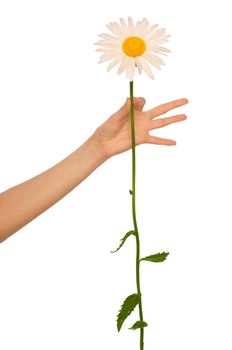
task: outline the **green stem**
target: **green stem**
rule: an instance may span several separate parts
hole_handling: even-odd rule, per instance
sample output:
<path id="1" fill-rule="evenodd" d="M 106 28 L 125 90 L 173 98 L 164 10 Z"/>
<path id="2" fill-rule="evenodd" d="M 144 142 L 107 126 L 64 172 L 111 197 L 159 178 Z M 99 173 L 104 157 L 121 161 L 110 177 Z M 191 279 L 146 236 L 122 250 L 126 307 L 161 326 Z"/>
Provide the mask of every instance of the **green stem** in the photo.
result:
<path id="1" fill-rule="evenodd" d="M 130 81 L 130 95 L 131 105 L 130 109 L 131 121 L 131 128 L 132 150 L 132 213 L 133 217 L 134 229 L 136 233 L 135 238 L 136 236 L 136 278 L 137 292 L 139 296 L 139 313 L 140 321 L 143 322 L 142 300 L 141 296 L 140 281 L 140 244 L 139 235 L 136 217 L 136 207 L 135 203 L 136 193 L 136 185 L 135 181 L 136 177 L 136 164 L 135 141 L 135 131 L 134 114 L 133 91 L 133 81 L 134 80 Z M 140 328 L 140 350 L 144 349 L 144 327 Z"/>

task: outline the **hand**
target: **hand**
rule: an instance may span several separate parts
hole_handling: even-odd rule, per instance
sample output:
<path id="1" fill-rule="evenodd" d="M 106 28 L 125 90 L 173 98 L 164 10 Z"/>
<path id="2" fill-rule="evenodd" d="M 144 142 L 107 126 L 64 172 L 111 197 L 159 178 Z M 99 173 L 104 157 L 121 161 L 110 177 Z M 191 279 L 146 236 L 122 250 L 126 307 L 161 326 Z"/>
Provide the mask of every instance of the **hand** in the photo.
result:
<path id="1" fill-rule="evenodd" d="M 154 129 L 160 128 L 173 123 L 185 120 L 188 117 L 184 114 L 180 114 L 165 118 L 153 119 L 173 109 L 186 104 L 189 101 L 185 98 L 172 101 L 158 106 L 143 112 L 143 108 L 146 101 L 143 97 L 137 98 L 134 97 L 134 108 L 135 130 L 135 144 L 137 145 L 145 143 L 170 146 L 177 143 L 173 140 L 152 136 L 148 132 Z M 94 135 L 101 146 L 104 154 L 107 158 L 128 150 L 132 147 L 131 139 L 130 104 L 130 100 L 128 97 L 125 103 L 117 112 L 112 115 L 101 125 L 95 131 Z"/>

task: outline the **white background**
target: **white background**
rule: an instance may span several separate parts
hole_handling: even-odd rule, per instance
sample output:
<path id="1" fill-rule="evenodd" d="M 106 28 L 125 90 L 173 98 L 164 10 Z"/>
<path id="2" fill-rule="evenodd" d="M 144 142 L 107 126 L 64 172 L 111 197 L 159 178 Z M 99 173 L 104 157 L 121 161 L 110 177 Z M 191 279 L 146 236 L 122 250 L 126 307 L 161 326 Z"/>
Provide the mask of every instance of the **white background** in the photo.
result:
<path id="1" fill-rule="evenodd" d="M 93 43 L 99 40 L 98 34 L 108 31 L 106 23 L 130 16 L 136 21 L 146 17 L 151 24 L 158 23 L 172 36 L 167 46 L 173 51 L 165 60 L 166 64 L 161 71 L 154 71 L 155 80 L 137 73 L 134 80 L 135 96 L 144 96 L 147 101 L 145 108 L 149 109 L 161 103 L 184 97 L 189 98 L 189 104 L 167 114 L 185 113 L 189 116 L 186 121 L 154 131 L 154 135 L 175 139 L 178 143 L 174 147 L 142 145 L 137 148 L 137 213 L 141 239 L 141 256 L 163 251 L 171 252 L 168 258 L 163 264 L 143 263 L 141 267 L 141 285 L 143 296 L 144 319 L 150 325 L 145 330 L 145 348 L 162 350 L 231 349 L 231 317 L 232 313 L 231 292 L 231 197 L 231 72 L 231 20 L 230 1 L 190 1 L 172 0 L 111 2 L 105 0 L 77 2 L 52 0 L 26 1 L 0 0 L 0 192 L 32 177 L 51 167 L 76 149 L 113 113 L 121 107 L 129 93 L 129 84 L 124 75 L 116 76 L 117 67 L 107 73 L 106 63 L 98 64 L 100 54 Z M 124 299 L 136 291 L 135 278 L 135 243 L 131 237 L 117 254 L 109 253 L 118 246 L 120 238 L 132 228 L 131 199 L 128 191 L 131 186 L 131 152 L 129 151 L 107 161 L 70 194 L 0 245 L 0 350 L 83 349 L 139 349 L 139 331 L 127 330 L 138 318 L 137 308 L 125 322 L 119 334 L 116 328 L 116 315 Z"/>

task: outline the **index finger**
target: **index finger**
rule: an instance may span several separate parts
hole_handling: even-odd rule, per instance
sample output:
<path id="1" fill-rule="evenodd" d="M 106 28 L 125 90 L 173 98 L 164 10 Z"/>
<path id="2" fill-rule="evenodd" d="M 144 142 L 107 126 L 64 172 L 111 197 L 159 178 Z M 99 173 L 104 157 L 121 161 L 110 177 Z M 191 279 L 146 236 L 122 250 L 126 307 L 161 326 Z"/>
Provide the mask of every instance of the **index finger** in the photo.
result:
<path id="1" fill-rule="evenodd" d="M 186 104 L 189 102 L 187 98 L 183 98 L 175 100 L 174 100 L 164 104 L 162 104 L 158 106 L 147 111 L 146 112 L 151 119 L 155 117 L 159 116 L 173 109 Z"/>

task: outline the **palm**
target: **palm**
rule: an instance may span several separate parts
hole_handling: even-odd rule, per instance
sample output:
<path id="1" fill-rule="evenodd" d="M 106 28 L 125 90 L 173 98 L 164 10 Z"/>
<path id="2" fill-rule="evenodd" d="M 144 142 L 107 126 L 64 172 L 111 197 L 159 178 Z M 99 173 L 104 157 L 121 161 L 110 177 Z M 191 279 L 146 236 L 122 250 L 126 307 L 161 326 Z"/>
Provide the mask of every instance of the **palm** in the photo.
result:
<path id="1" fill-rule="evenodd" d="M 109 144 L 117 146 L 118 153 L 129 150 L 132 144 L 131 141 L 131 129 L 130 114 L 125 116 L 125 118 L 119 122 L 109 121 L 109 124 L 107 126 L 107 131 L 104 136 L 104 129 L 102 129 L 102 136 Z M 135 125 L 135 141 L 137 145 L 144 142 L 148 131 L 148 127 L 147 122 L 145 116 L 145 112 L 140 112 L 137 110 L 134 111 Z"/>

